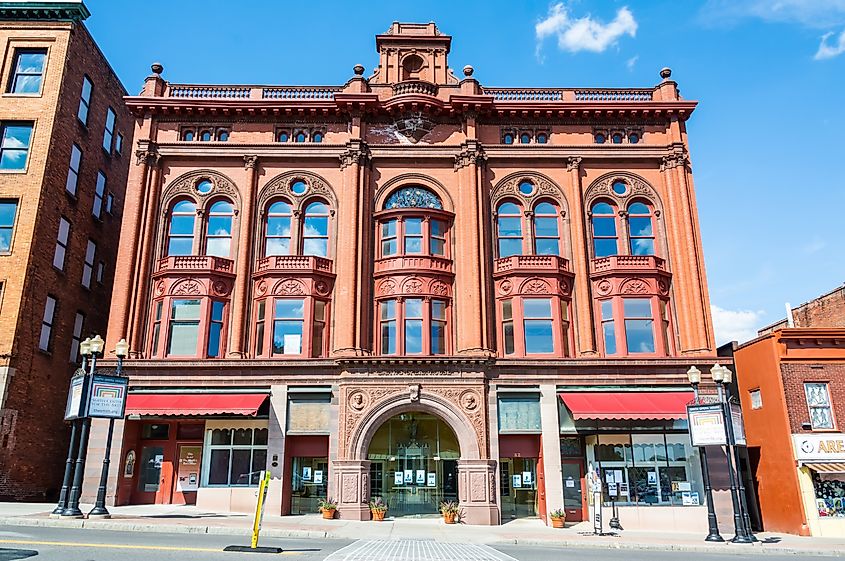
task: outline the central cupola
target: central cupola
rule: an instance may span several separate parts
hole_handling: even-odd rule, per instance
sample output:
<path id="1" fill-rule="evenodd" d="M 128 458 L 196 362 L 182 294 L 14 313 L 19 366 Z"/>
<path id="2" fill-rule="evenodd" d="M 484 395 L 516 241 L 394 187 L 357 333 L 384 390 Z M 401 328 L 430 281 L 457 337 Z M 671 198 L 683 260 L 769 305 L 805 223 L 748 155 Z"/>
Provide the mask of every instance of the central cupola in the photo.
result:
<path id="1" fill-rule="evenodd" d="M 459 82 L 449 69 L 447 59 L 451 44 L 451 36 L 442 34 L 437 28 L 434 22 L 424 23 L 407 23 L 393 22 L 387 33 L 376 36 L 376 46 L 379 53 L 379 65 L 368 83 L 391 85 L 403 82 L 418 82 L 439 85 L 454 85 Z"/>

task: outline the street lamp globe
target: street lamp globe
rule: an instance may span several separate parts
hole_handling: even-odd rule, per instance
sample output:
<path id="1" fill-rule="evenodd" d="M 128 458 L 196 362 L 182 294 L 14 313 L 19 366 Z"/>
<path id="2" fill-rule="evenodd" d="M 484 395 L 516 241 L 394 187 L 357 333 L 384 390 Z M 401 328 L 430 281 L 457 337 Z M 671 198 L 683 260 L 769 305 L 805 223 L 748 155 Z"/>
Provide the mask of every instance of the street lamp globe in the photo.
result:
<path id="1" fill-rule="evenodd" d="M 721 370 L 722 370 L 723 378 L 723 382 L 725 385 L 732 383 L 733 373 L 731 369 L 723 366 Z"/>
<path id="2" fill-rule="evenodd" d="M 105 343 L 103 339 L 98 334 L 92 339 L 90 340 L 91 352 L 95 355 L 102 355 Z"/>
<path id="3" fill-rule="evenodd" d="M 695 366 L 691 366 L 687 372 L 687 376 L 690 384 L 693 385 L 698 385 L 701 381 L 702 372 Z"/>
<path id="4" fill-rule="evenodd" d="M 724 378 L 724 374 L 721 365 L 720 366 L 717 362 L 710 370 L 713 380 L 718 384 L 722 383 Z"/>
<path id="5" fill-rule="evenodd" d="M 116 345 L 115 350 L 115 355 L 119 358 L 123 359 L 127 357 L 129 353 L 129 345 L 125 338 L 119 341 Z"/>
<path id="6" fill-rule="evenodd" d="M 87 338 L 80 343 L 80 352 L 82 356 L 89 357 L 91 354 L 91 338 Z"/>

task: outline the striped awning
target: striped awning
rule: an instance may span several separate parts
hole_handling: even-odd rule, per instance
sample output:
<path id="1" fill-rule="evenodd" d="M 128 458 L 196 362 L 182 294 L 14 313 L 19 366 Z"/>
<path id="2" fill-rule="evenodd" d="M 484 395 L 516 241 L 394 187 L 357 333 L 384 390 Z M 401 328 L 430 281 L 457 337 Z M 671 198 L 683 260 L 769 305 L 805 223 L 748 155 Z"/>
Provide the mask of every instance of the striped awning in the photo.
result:
<path id="1" fill-rule="evenodd" d="M 845 462 L 839 463 L 812 463 L 808 462 L 803 465 L 815 471 L 822 473 L 836 473 L 845 474 Z"/>

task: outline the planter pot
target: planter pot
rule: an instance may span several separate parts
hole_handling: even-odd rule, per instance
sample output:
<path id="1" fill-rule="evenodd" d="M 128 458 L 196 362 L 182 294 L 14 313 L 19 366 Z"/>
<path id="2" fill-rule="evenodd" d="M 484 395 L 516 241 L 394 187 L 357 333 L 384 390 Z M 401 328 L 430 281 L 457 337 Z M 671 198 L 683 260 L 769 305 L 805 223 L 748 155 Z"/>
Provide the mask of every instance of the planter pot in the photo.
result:
<path id="1" fill-rule="evenodd" d="M 444 513 L 443 516 L 444 522 L 447 524 L 455 524 L 456 513 Z"/>
<path id="2" fill-rule="evenodd" d="M 373 521 L 383 521 L 386 513 L 385 511 L 371 511 Z"/>
<path id="3" fill-rule="evenodd" d="M 333 519 L 335 515 L 336 509 L 325 509 L 323 510 L 322 511 L 322 518 L 325 519 Z"/>
<path id="4" fill-rule="evenodd" d="M 553 529 L 554 528 L 564 528 L 564 522 L 565 522 L 563 518 L 552 518 L 551 520 Z"/>

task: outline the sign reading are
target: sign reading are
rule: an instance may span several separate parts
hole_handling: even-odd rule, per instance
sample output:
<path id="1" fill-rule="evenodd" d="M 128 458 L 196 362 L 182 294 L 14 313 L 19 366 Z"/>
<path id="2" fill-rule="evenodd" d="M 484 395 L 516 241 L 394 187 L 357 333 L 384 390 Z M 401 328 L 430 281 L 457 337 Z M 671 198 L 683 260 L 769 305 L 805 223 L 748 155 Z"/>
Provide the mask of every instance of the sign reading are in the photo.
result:
<path id="1" fill-rule="evenodd" d="M 824 434 L 792 434 L 796 460 L 801 461 L 815 460 L 830 461 L 845 461 L 845 434 L 841 433 L 828 433 Z"/>

